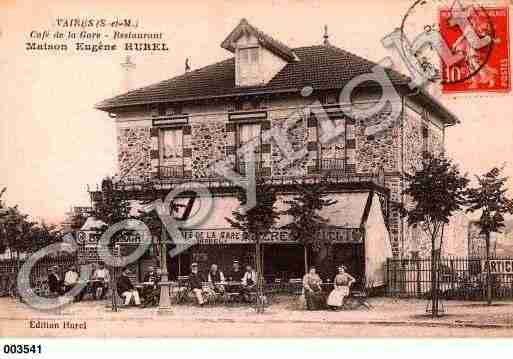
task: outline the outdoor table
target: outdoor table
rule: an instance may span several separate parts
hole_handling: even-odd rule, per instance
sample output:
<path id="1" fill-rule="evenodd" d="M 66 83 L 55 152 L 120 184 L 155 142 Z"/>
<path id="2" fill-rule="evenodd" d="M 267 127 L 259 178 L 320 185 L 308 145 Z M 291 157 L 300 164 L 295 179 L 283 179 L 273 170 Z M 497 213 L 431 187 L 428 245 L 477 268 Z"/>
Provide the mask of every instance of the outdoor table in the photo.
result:
<path id="1" fill-rule="evenodd" d="M 155 284 L 155 282 L 141 282 L 134 285 L 134 287 L 138 289 L 142 289 L 146 287 L 154 286 Z"/>
<path id="2" fill-rule="evenodd" d="M 228 292 L 233 292 L 240 291 L 240 289 L 242 286 L 242 282 L 238 281 L 225 281 L 223 282 L 216 283 L 225 287 L 225 291 Z"/>

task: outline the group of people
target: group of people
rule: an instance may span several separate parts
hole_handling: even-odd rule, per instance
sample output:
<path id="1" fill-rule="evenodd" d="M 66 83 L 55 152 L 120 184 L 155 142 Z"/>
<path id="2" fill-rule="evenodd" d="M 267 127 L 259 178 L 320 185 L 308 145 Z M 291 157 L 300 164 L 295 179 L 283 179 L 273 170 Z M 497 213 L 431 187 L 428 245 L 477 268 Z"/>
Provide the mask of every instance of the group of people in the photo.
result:
<path id="1" fill-rule="evenodd" d="M 250 265 L 246 266 L 245 270 L 242 269 L 238 260 L 234 260 L 232 268 L 226 275 L 219 269 L 217 264 L 212 264 L 209 270 L 205 275 L 199 271 L 198 263 L 191 263 L 191 270 L 187 284 L 183 289 L 192 293 L 198 305 L 203 306 L 209 299 L 216 298 L 225 294 L 227 285 L 230 284 L 231 288 L 240 293 L 242 300 L 250 302 L 251 298 L 251 294 L 255 287 L 257 282 L 257 277 L 256 273 Z M 161 280 L 161 269 L 150 266 L 148 271 L 144 277 L 144 281 L 141 293 L 135 288 L 130 279 L 130 269 L 124 269 L 117 281 L 117 289 L 119 294 L 124 300 L 124 305 L 127 306 L 133 302 L 136 306 L 140 306 L 143 298 L 144 305 L 154 304 L 158 304 L 159 292 L 159 283 Z"/>
<path id="2" fill-rule="evenodd" d="M 66 271 L 63 278 L 61 278 L 59 268 L 58 266 L 53 266 L 48 269 L 48 287 L 51 295 L 64 295 L 72 290 L 72 288 L 78 284 L 79 280 L 79 274 L 77 266 L 71 264 Z M 74 299 L 76 301 L 81 301 L 88 290 L 91 291 L 94 299 L 104 299 L 107 291 L 110 280 L 110 275 L 108 270 L 103 262 L 100 262 L 97 268 L 94 268 L 90 280 L 83 289 L 78 292 Z"/>
<path id="3" fill-rule="evenodd" d="M 257 275 L 250 264 L 245 266 L 245 271 L 242 270 L 238 260 L 234 260 L 232 267 L 226 277 L 223 272 L 219 270 L 217 264 L 212 264 L 206 276 L 199 272 L 197 263 L 191 263 L 191 273 L 189 277 L 189 286 L 198 304 L 202 306 L 207 302 L 207 298 L 212 297 L 216 297 L 224 294 L 226 290 L 226 285 L 227 281 L 236 284 L 231 288 L 240 293 L 241 298 L 248 303 L 251 299 L 251 293 L 255 288 L 257 281 Z M 203 285 L 206 281 L 209 285 L 207 286 Z"/>
<path id="4" fill-rule="evenodd" d="M 317 273 L 315 267 L 311 267 L 308 272 L 303 278 L 303 286 L 307 309 L 312 310 L 323 309 L 326 305 L 334 310 L 344 308 L 345 300 L 349 294 L 351 287 L 355 281 L 355 278 L 346 272 L 346 267 L 342 265 L 338 267 L 338 272 L 333 281 L 333 288 L 327 298 L 325 296 L 322 289 L 322 281 L 320 277 Z"/>

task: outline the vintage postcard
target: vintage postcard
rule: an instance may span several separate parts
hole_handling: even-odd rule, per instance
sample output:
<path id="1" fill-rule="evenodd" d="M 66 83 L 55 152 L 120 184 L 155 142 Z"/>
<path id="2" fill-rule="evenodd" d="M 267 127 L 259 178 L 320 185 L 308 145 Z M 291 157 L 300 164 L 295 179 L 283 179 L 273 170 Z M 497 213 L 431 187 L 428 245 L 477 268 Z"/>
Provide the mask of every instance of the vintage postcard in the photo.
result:
<path id="1" fill-rule="evenodd" d="M 52 337 L 513 337 L 513 95 L 511 91 L 511 0 L 411 0 L 317 1 L 283 0 L 250 2 L 193 0 L 181 1 L 51 0 L 44 2 L 0 0 L 0 68 L 4 100 L 0 110 L 0 338 Z M 41 353 L 41 346 L 10 344 L 7 340 L 0 350 L 5 356 Z"/>

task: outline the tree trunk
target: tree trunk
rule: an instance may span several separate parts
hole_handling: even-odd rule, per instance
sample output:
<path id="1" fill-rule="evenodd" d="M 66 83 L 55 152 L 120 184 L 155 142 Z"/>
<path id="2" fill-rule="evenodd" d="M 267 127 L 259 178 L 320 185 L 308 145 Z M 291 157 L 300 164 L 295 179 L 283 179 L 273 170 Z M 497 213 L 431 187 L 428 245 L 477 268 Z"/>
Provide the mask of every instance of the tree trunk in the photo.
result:
<path id="1" fill-rule="evenodd" d="M 111 288 L 111 295 L 112 307 L 112 311 L 116 312 L 118 311 L 117 294 L 117 267 L 113 266 L 112 269 L 111 284 L 110 282 Z"/>
<path id="2" fill-rule="evenodd" d="M 262 268 L 261 249 L 261 245 L 257 235 L 256 244 L 255 257 L 257 277 L 257 294 L 256 309 L 257 313 L 264 313 L 263 292 L 263 279 Z"/>
<path id="3" fill-rule="evenodd" d="M 490 233 L 488 232 L 485 237 L 486 243 L 486 266 L 487 274 L 486 279 L 487 277 L 486 284 L 486 292 L 487 304 L 490 305 L 492 304 L 492 283 L 491 279 L 490 258 Z"/>
<path id="4" fill-rule="evenodd" d="M 432 317 L 434 318 L 438 316 L 438 293 L 437 286 L 436 261 L 436 257 L 435 240 L 433 236 L 431 240 L 432 241 L 431 260 L 431 309 Z"/>

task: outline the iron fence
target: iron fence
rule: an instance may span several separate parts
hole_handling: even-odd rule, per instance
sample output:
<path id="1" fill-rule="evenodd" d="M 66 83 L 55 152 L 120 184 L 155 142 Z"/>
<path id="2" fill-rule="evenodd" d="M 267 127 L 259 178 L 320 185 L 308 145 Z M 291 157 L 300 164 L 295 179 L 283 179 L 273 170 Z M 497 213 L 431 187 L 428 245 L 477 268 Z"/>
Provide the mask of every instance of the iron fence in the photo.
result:
<path id="1" fill-rule="evenodd" d="M 30 286 L 34 289 L 36 293 L 45 295 L 48 291 L 48 285 L 47 281 L 48 273 L 48 269 L 53 266 L 57 266 L 57 272 L 62 279 L 66 270 L 72 265 L 77 265 L 77 259 L 76 255 L 64 255 L 66 256 L 46 257 L 38 261 L 30 273 Z M 13 259 L 9 260 L 0 261 L 0 296 L 13 295 L 16 287 L 17 273 L 25 261 Z"/>
<path id="2" fill-rule="evenodd" d="M 472 300 L 484 300 L 486 296 L 486 291 L 488 280 L 485 260 L 480 258 L 441 258 L 438 262 L 435 271 L 438 284 L 438 290 L 440 298 L 449 299 Z M 431 280 L 432 274 L 431 259 L 388 259 L 385 267 L 386 281 L 386 295 L 410 298 L 427 298 L 431 296 Z M 509 258 L 491 258 L 491 268 L 494 263 L 504 262 L 509 264 L 509 270 L 499 271 L 494 270 L 490 276 L 493 299 L 513 299 L 513 259 Z"/>

